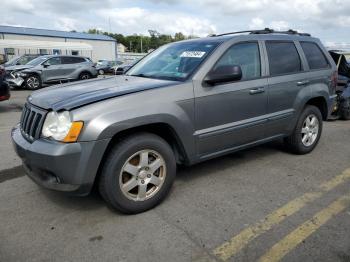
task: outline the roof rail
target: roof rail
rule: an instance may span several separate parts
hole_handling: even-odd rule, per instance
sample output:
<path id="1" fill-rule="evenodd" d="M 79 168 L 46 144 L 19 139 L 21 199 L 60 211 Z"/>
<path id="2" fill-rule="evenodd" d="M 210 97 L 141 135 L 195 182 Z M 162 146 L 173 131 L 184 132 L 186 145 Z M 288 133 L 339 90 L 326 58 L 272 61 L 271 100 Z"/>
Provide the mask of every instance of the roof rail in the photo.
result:
<path id="1" fill-rule="evenodd" d="M 246 33 L 253 34 L 285 34 L 294 35 L 307 36 L 311 36 L 310 34 L 306 33 L 300 33 L 297 31 L 290 29 L 287 31 L 276 31 L 272 29 L 268 28 L 264 28 L 266 29 L 258 30 L 251 30 L 232 32 L 220 34 L 213 34 L 209 35 L 209 37 L 213 37 L 229 35 Z"/>

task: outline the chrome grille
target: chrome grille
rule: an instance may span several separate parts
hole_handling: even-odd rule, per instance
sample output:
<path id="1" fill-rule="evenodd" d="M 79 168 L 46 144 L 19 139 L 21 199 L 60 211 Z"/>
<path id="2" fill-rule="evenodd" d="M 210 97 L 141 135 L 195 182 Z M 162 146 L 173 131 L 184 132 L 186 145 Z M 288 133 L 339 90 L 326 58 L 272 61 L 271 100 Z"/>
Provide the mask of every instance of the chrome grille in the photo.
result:
<path id="1" fill-rule="evenodd" d="M 23 109 L 20 123 L 21 131 L 24 137 L 31 142 L 39 138 L 40 136 L 41 131 L 46 112 L 27 103 L 24 107 Z"/>

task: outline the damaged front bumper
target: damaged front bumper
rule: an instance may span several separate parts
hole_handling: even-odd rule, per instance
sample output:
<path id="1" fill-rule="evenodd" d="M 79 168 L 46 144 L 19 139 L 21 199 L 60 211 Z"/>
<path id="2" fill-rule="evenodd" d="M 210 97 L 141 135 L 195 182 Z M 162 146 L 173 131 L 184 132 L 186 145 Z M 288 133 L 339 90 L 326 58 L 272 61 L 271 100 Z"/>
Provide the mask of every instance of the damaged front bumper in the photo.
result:
<path id="1" fill-rule="evenodd" d="M 10 86 L 17 87 L 21 87 L 25 80 L 21 77 L 17 77 L 15 78 L 6 78 L 6 80 L 5 80 Z"/>

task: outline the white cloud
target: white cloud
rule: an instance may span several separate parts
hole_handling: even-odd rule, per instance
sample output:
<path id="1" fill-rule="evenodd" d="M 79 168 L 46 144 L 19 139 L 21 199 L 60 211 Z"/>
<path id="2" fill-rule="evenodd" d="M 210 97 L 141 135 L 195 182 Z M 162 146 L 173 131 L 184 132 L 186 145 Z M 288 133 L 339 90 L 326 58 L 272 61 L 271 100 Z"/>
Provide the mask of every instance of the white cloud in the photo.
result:
<path id="1" fill-rule="evenodd" d="M 218 33 L 231 31 L 269 27 L 281 30 L 290 29 L 299 29 L 320 37 L 325 41 L 349 41 L 345 31 L 350 29 L 350 0 L 227 0 L 223 1 L 215 0 L 190 1 L 186 0 L 140 0 L 132 1 L 108 0 L 2 0 L 0 9 L 5 10 L 0 17 L 0 24 L 22 25 L 41 28 L 85 31 L 91 28 L 109 29 L 109 17 L 111 21 L 112 32 L 127 34 L 140 33 L 147 34 L 147 29 L 154 29 L 165 34 L 173 34 L 178 31 L 188 34 L 192 33 L 202 36 L 214 32 Z"/>
<path id="2" fill-rule="evenodd" d="M 61 17 L 63 18 L 59 18 L 55 23 L 55 27 L 58 29 L 68 31 L 77 30 L 78 26 L 77 27 L 78 21 L 75 19 L 74 19 L 66 17 Z"/>
<path id="3" fill-rule="evenodd" d="M 99 16 L 102 18 L 110 18 L 115 30 L 123 31 L 127 28 L 131 32 L 148 34 L 147 29 L 153 29 L 158 31 L 161 33 L 174 34 L 177 32 L 181 32 L 187 35 L 194 34 L 200 36 L 204 36 L 216 31 L 215 26 L 208 20 L 195 17 L 179 12 L 172 12 L 171 15 L 163 11 L 152 11 L 136 7 L 131 8 L 124 8 L 106 9 L 98 11 Z"/>

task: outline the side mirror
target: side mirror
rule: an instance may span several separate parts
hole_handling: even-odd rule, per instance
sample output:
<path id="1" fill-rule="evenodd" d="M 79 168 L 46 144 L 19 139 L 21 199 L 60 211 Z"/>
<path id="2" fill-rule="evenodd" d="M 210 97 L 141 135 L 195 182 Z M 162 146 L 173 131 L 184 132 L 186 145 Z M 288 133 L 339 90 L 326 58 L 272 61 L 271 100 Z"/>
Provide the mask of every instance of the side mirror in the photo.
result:
<path id="1" fill-rule="evenodd" d="M 43 64 L 42 64 L 44 68 L 46 68 L 50 66 L 50 64 L 49 63 L 45 63 Z"/>
<path id="2" fill-rule="evenodd" d="M 204 82 L 205 82 L 210 85 L 214 85 L 218 83 L 224 83 L 229 82 L 238 81 L 242 79 L 242 72 L 241 67 L 237 65 L 231 66 L 223 65 L 225 66 L 220 66 L 214 70 L 210 71 L 206 77 L 205 76 Z"/>

